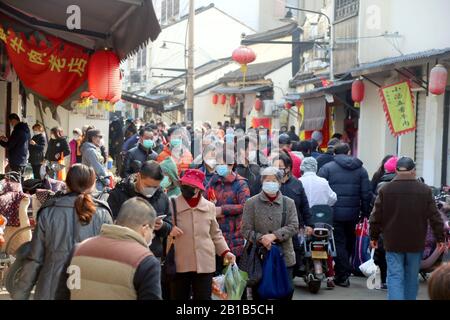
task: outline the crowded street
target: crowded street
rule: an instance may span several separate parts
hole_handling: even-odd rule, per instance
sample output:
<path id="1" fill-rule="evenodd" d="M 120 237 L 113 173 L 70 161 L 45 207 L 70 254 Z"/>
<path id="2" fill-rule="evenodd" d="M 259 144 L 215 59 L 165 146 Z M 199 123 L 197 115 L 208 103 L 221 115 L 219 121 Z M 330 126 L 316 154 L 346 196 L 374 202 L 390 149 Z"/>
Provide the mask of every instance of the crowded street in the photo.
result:
<path id="1" fill-rule="evenodd" d="M 303 301 L 375 301 L 386 306 L 392 301 L 450 300 L 450 57 L 449 19 L 450 1 L 389 0 L 215 0 L 41 0 L 0 0 L 0 301 L 35 300 L 167 300 L 169 314 L 210 318 L 220 315 L 288 316 L 290 306 Z M 414 24 L 411 17 L 420 15 L 421 25 Z"/>

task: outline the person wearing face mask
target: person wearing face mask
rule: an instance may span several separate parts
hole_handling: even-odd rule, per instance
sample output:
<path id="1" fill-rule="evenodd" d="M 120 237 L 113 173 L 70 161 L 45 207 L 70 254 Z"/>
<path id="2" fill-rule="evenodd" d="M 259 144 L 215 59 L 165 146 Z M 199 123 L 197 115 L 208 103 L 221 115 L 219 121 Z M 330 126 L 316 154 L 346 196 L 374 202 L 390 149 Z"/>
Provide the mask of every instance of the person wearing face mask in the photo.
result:
<path id="1" fill-rule="evenodd" d="M 233 171 L 234 163 L 234 149 L 226 149 L 216 157 L 219 161 L 216 167 L 216 172 L 210 181 L 207 190 L 208 199 L 216 204 L 216 216 L 227 243 L 232 253 L 239 259 L 243 251 L 244 243 L 244 239 L 240 231 L 240 227 L 242 219 L 243 208 L 245 203 L 250 196 L 250 191 L 247 182 L 247 180 Z M 217 271 L 221 272 L 224 264 L 219 260 L 217 264 Z"/>
<path id="2" fill-rule="evenodd" d="M 71 300 L 162 300 L 160 279 L 161 273 L 160 264 L 158 260 L 148 248 L 154 236 L 154 229 L 157 219 L 155 210 L 148 202 L 141 198 L 136 197 L 126 201 L 122 206 L 114 225 L 103 225 L 99 236 L 86 240 L 77 246 L 70 264 L 80 267 L 80 288 L 71 288 Z"/>
<path id="3" fill-rule="evenodd" d="M 70 155 L 70 149 L 67 141 L 67 137 L 64 136 L 63 129 L 59 127 L 55 127 L 50 130 L 51 135 L 51 139 L 49 140 L 45 158 L 52 163 L 56 162 L 64 167 L 65 164 L 65 157 Z M 63 168 L 57 172 L 57 179 L 61 181 L 65 181 L 66 176 L 66 172 L 65 168 Z"/>
<path id="4" fill-rule="evenodd" d="M 143 163 L 138 173 L 131 175 L 126 179 L 119 183 L 110 193 L 107 201 L 112 210 L 113 218 L 116 219 L 124 202 L 131 198 L 139 197 L 145 200 L 155 209 L 157 216 L 162 216 L 156 219 L 154 230 L 155 232 L 155 237 L 150 247 L 150 249 L 157 258 L 161 259 L 165 253 L 163 247 L 172 228 L 172 215 L 169 203 L 169 199 L 160 186 L 164 178 L 164 175 L 161 166 L 155 161 L 148 161 Z M 162 283 L 163 297 L 167 298 L 169 294 L 166 283 Z"/>
<path id="5" fill-rule="evenodd" d="M 217 163 L 216 156 L 216 148 L 220 148 L 221 145 L 218 146 L 210 145 L 204 149 L 203 154 L 203 161 L 202 165 L 198 168 L 201 171 L 205 174 L 204 185 L 206 187 L 208 186 L 211 179 L 214 176 Z"/>
<path id="6" fill-rule="evenodd" d="M 20 121 L 19 115 L 13 113 L 8 116 L 9 124 L 13 129 L 11 134 L 8 139 L 5 135 L 0 137 L 0 145 L 8 150 L 8 159 L 9 167 L 10 171 L 14 171 L 23 174 L 25 170 L 27 159 L 29 144 L 31 137 L 29 128 L 27 124 Z"/>
<path id="7" fill-rule="evenodd" d="M 164 148 L 162 152 L 157 157 L 156 161 L 160 163 L 166 159 L 167 157 L 171 157 L 177 165 L 179 176 L 183 172 L 188 169 L 190 165 L 193 161 L 193 157 L 191 153 L 187 147 L 183 145 L 183 137 L 185 133 L 183 128 L 176 126 L 174 126 L 168 129 L 169 142 Z"/>
<path id="8" fill-rule="evenodd" d="M 76 163 L 81 163 L 82 159 L 80 147 L 81 147 L 82 138 L 82 134 L 81 129 L 77 128 L 76 127 L 73 131 L 73 138 L 69 143 L 69 145 L 71 153 L 71 159 L 70 164 L 71 166 Z"/>
<path id="9" fill-rule="evenodd" d="M 205 189 L 203 185 L 204 173 L 196 169 L 188 169 L 180 180 L 182 194 L 174 199 L 176 211 L 176 222 L 169 236 L 174 238 L 176 274 L 172 288 L 171 298 L 177 300 L 189 300 L 192 294 L 194 300 L 211 300 L 212 279 L 216 268 L 216 255 L 220 256 L 229 264 L 235 263 L 236 257 L 230 250 L 226 242 L 216 219 L 216 210 L 215 205 L 204 198 L 202 193 Z"/>
<path id="10" fill-rule="evenodd" d="M 34 134 L 29 144 L 29 158 L 28 160 L 32 167 L 33 171 L 34 179 L 41 179 L 40 173 L 40 169 L 44 158 L 44 150 L 46 145 L 46 141 L 45 137 L 43 133 L 43 126 L 37 122 L 32 128 Z"/>
<path id="11" fill-rule="evenodd" d="M 283 253 L 288 272 L 293 280 L 293 271 L 296 261 L 294 249 L 292 241 L 292 237 L 297 234 L 299 227 L 298 217 L 294 200 L 282 195 L 280 189 L 283 179 L 283 175 L 277 167 L 268 167 L 263 170 L 261 174 L 262 178 L 262 191 L 257 195 L 251 198 L 245 203 L 241 231 L 245 239 L 255 244 L 255 242 L 270 250 L 273 242 L 279 245 Z M 254 301 L 259 299 L 257 286 L 252 288 L 252 294 Z M 283 218 L 283 210 L 286 216 Z M 292 296 L 286 298 L 290 299 Z"/>
<path id="12" fill-rule="evenodd" d="M 66 181 L 68 193 L 45 202 L 39 210 L 37 222 L 30 245 L 30 250 L 24 262 L 23 267 L 14 289 L 10 292 L 12 299 L 19 300 L 29 299 L 31 292 L 34 286 L 34 300 L 68 299 L 70 295 L 66 282 L 68 274 L 66 273 L 74 247 L 77 243 L 94 236 L 98 235 L 103 224 L 112 224 L 111 211 L 106 203 L 96 199 L 91 195 L 95 187 L 96 176 L 94 170 L 82 164 L 76 164 L 69 169 Z"/>
<path id="13" fill-rule="evenodd" d="M 155 146 L 153 138 L 153 133 L 150 128 L 146 127 L 139 131 L 139 142 L 137 146 L 131 149 L 127 152 L 125 156 L 124 167 L 124 173 L 123 177 L 126 177 L 133 173 L 131 166 L 132 162 L 136 160 L 142 163 L 151 160 L 155 160 L 158 156 L 154 150 L 153 152 L 153 147 Z"/>
<path id="14" fill-rule="evenodd" d="M 237 150 L 238 159 L 236 169 L 236 173 L 243 177 L 247 179 L 250 190 L 250 196 L 253 196 L 261 192 L 261 178 L 260 174 L 261 168 L 257 163 L 251 162 L 249 160 L 249 153 L 250 139 L 248 136 L 244 138 L 244 141 L 238 141 Z"/>
<path id="15" fill-rule="evenodd" d="M 94 169 L 97 178 L 96 187 L 98 191 L 103 191 L 106 186 L 109 186 L 109 176 L 104 165 L 104 159 L 102 155 L 100 150 L 101 140 L 103 136 L 99 130 L 95 129 L 89 129 L 86 134 L 86 142 L 83 143 L 81 148 L 82 156 L 82 163 Z"/>
<path id="16" fill-rule="evenodd" d="M 166 158 L 160 165 L 164 175 L 164 177 L 160 184 L 161 188 L 165 191 L 168 197 L 172 197 L 177 196 L 181 194 L 180 183 L 176 165 L 171 157 Z"/>

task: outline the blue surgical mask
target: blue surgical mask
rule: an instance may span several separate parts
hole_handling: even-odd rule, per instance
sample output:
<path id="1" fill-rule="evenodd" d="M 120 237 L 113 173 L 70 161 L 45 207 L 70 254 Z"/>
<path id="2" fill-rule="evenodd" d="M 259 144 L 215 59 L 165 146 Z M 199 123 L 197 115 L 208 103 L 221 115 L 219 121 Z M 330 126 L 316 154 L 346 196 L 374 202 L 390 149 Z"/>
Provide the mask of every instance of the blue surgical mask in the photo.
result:
<path id="1" fill-rule="evenodd" d="M 216 171 L 219 176 L 226 177 L 228 174 L 228 166 L 225 164 L 220 164 L 222 165 L 217 165 L 216 167 Z"/>
<path id="2" fill-rule="evenodd" d="M 170 187 L 172 183 L 171 182 L 168 176 L 165 176 L 161 182 L 160 185 L 162 189 L 166 189 Z"/>
<path id="3" fill-rule="evenodd" d="M 280 186 L 279 186 L 278 182 L 264 182 L 263 181 L 262 190 L 268 194 L 276 194 L 279 190 Z"/>
<path id="4" fill-rule="evenodd" d="M 147 149 L 152 149 L 154 145 L 154 141 L 149 139 L 148 140 L 144 140 L 142 143 L 143 147 Z"/>
<path id="5" fill-rule="evenodd" d="M 178 139 L 172 139 L 170 140 L 170 144 L 173 148 L 181 146 L 182 142 L 182 139 L 176 138 Z"/>

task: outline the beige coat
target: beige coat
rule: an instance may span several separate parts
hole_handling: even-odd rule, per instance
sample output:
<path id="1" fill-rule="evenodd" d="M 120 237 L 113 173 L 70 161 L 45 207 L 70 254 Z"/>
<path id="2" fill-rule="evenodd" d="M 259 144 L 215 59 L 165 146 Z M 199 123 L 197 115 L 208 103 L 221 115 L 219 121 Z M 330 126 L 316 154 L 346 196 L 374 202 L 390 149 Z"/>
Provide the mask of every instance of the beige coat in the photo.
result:
<path id="1" fill-rule="evenodd" d="M 226 250 L 230 250 L 223 236 L 216 219 L 216 209 L 214 204 L 202 197 L 197 207 L 191 208 L 181 194 L 176 198 L 177 218 L 176 224 L 184 233 L 175 239 L 175 258 L 177 273 L 193 272 L 200 273 L 212 273 L 216 271 L 216 262 L 215 258 L 216 254 L 221 256 Z"/>

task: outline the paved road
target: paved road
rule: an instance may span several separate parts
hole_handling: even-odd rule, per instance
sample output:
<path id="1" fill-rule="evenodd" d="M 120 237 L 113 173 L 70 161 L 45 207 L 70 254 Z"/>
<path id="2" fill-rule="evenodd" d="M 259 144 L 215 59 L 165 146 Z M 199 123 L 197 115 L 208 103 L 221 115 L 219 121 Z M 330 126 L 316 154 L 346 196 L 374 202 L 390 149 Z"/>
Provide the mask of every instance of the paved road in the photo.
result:
<path id="1" fill-rule="evenodd" d="M 352 285 L 348 288 L 337 287 L 332 290 L 322 288 L 317 295 L 309 293 L 306 285 L 302 279 L 298 278 L 294 280 L 296 287 L 294 295 L 294 300 L 386 300 L 386 290 L 369 290 L 366 286 L 366 278 L 352 277 L 350 281 Z M 418 299 L 421 300 L 428 300 L 427 289 L 426 283 L 420 280 L 420 285 Z M 0 300 L 9 300 L 9 294 L 5 291 L 0 291 Z"/>

